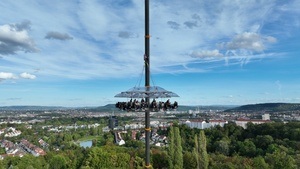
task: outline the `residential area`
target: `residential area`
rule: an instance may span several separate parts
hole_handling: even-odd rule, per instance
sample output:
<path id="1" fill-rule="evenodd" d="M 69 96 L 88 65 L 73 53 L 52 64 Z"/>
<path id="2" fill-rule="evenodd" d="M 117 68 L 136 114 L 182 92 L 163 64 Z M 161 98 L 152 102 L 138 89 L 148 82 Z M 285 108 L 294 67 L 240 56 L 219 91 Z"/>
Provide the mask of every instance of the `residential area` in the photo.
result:
<path id="1" fill-rule="evenodd" d="M 128 148 L 133 147 L 138 152 L 143 152 L 145 141 L 145 135 L 144 112 L 99 112 L 87 110 L 67 109 L 63 110 L 45 110 L 7 111 L 0 112 L 0 155 L 3 162 L 7 161 L 11 157 L 18 157 L 23 158 L 28 155 L 34 157 L 42 157 L 43 159 L 54 158 L 53 154 L 62 154 L 67 160 L 66 152 L 73 152 L 78 151 L 88 153 L 92 153 L 93 148 L 104 148 L 108 146 L 123 148 Z M 299 121 L 299 111 L 286 112 L 271 112 L 267 111 L 247 112 L 227 112 L 221 109 L 207 109 L 203 110 L 196 108 L 188 110 L 179 110 L 164 112 L 151 112 L 150 129 L 151 130 L 150 141 L 151 148 L 163 152 L 169 149 L 170 140 L 169 133 L 171 128 L 178 127 L 185 131 L 183 135 L 190 133 L 196 133 L 202 130 L 206 131 L 210 140 L 207 147 L 210 153 L 220 153 L 226 155 L 234 155 L 234 151 L 238 151 L 241 156 L 247 156 L 251 157 L 250 153 L 259 155 L 260 151 L 256 152 L 242 152 L 243 143 L 246 146 L 248 140 L 242 140 L 236 143 L 223 140 L 212 140 L 222 136 L 211 136 L 211 131 L 218 130 L 228 130 L 228 125 L 235 129 L 232 131 L 246 132 L 249 124 L 255 125 L 272 124 L 277 125 L 293 123 Z M 193 144 L 194 139 L 189 135 L 181 139 L 188 139 L 184 141 L 185 147 L 183 152 L 188 151 Z M 299 132 L 296 129 L 282 135 L 292 140 L 298 139 Z M 259 133 L 257 138 L 252 138 L 251 143 L 259 144 Z M 263 136 L 269 138 L 270 142 L 275 144 L 275 136 Z M 239 148 L 231 150 L 228 146 L 234 143 L 238 145 L 232 146 Z M 80 158 L 89 158 L 87 154 Z M 222 131 L 222 135 L 229 133 Z M 297 146 L 297 143 L 293 143 L 292 146 Z M 268 150 L 264 150 L 263 156 Z M 81 166 L 88 165 L 81 163 Z M 260 145 L 255 145 L 258 149 Z"/>

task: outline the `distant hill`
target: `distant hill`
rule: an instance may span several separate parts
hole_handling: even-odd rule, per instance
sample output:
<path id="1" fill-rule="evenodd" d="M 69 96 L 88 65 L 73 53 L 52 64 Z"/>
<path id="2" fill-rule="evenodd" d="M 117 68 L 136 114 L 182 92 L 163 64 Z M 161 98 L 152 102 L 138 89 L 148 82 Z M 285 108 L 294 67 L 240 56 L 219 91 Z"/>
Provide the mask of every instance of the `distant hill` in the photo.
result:
<path id="1" fill-rule="evenodd" d="M 230 109 L 225 110 L 225 112 L 252 112 L 256 111 L 256 112 L 260 111 L 273 112 L 292 111 L 300 110 L 300 104 L 296 103 L 264 103 L 260 104 L 255 104 L 245 105 L 238 107 Z"/>
<path id="2" fill-rule="evenodd" d="M 201 110 L 207 111 L 211 110 L 216 111 L 218 110 L 221 111 L 229 109 L 236 107 L 238 106 L 230 105 L 217 105 L 201 106 L 191 106 L 179 105 L 178 110 L 179 111 L 198 110 L 196 109 Z"/>
<path id="3" fill-rule="evenodd" d="M 2 106 L 1 108 L 0 106 L 0 110 L 4 111 L 2 110 L 18 111 L 22 111 L 20 110 L 25 111 L 30 110 L 32 111 L 45 110 L 43 111 L 48 110 L 54 110 L 69 109 L 65 107 L 53 106 Z"/>

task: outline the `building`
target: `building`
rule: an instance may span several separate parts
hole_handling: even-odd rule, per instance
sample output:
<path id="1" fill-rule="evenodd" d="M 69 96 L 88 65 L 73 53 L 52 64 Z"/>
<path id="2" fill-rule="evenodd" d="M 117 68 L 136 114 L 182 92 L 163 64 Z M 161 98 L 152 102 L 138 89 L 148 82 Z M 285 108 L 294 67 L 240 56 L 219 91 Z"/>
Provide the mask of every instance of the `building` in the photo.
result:
<path id="1" fill-rule="evenodd" d="M 209 122 L 207 122 L 203 120 L 196 119 L 194 120 L 186 121 L 186 125 L 191 128 L 195 128 L 202 129 L 213 127 L 219 126 L 224 127 L 224 125 L 228 123 L 228 121 L 224 120 L 209 120 Z"/>
<path id="2" fill-rule="evenodd" d="M 125 143 L 125 141 L 123 140 L 120 132 L 115 132 L 114 135 L 114 139 L 116 140 L 114 140 L 116 144 L 120 145 L 124 145 Z"/>
<path id="3" fill-rule="evenodd" d="M 35 156 L 38 156 L 42 155 L 42 156 L 46 155 L 46 152 L 42 149 L 34 145 L 28 141 L 24 139 L 22 139 L 19 144 L 19 146 L 23 148 L 23 149 L 29 153 L 30 153 Z"/>
<path id="4" fill-rule="evenodd" d="M 270 114 L 263 114 L 262 116 L 262 120 L 270 120 Z"/>
<path id="5" fill-rule="evenodd" d="M 207 125 L 206 121 L 197 119 L 198 120 L 194 119 L 196 120 L 190 120 L 186 121 L 186 125 L 191 128 L 196 128 L 201 129 L 208 128 L 208 123 Z"/>
<path id="6" fill-rule="evenodd" d="M 115 127 L 118 127 L 118 121 L 117 116 L 110 116 L 109 121 L 109 128 L 113 130 Z"/>
<path id="7" fill-rule="evenodd" d="M 237 126 L 240 126 L 244 128 L 245 130 L 247 127 L 247 123 L 260 124 L 271 122 L 270 120 L 266 120 L 254 119 L 237 119 L 235 122 Z"/>
<path id="8" fill-rule="evenodd" d="M 210 127 L 214 127 L 219 126 L 224 127 L 225 124 L 228 124 L 228 121 L 224 120 L 209 120 Z"/>

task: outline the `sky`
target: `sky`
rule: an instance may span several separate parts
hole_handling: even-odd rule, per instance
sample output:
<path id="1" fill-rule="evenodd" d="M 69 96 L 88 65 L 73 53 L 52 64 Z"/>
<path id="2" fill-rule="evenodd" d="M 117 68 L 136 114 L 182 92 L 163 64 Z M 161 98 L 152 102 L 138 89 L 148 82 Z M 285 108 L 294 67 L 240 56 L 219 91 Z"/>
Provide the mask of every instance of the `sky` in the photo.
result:
<path id="1" fill-rule="evenodd" d="M 159 86 L 180 96 L 169 100 L 177 101 L 179 105 L 238 105 L 277 102 L 294 103 L 300 103 L 300 0 L 294 0 L 187 0 L 150 0 L 150 58 L 151 86 Z M 1 0 L 0 8 L 0 106 L 26 105 L 76 107 L 93 106 L 101 106 L 129 100 L 125 98 L 114 98 L 116 94 L 134 87 L 144 86 L 144 0 L 75 0 L 71 1 L 53 0 L 49 1 L 35 0 Z"/>

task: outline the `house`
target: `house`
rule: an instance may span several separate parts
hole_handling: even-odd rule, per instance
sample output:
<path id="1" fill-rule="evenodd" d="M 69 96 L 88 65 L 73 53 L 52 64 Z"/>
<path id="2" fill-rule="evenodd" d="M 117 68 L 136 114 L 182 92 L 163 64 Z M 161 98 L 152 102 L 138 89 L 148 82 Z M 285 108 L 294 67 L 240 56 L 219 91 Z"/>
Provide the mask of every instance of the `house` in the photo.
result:
<path id="1" fill-rule="evenodd" d="M 35 156 L 46 155 L 46 152 L 42 149 L 34 145 L 28 141 L 24 139 L 23 138 L 20 142 L 19 146 L 21 147 L 28 152 Z"/>
<path id="2" fill-rule="evenodd" d="M 3 158 L 7 156 L 16 156 L 23 157 L 26 153 L 20 149 L 21 148 L 12 142 L 7 140 L 2 140 L 1 143 L 1 147 L 5 148 L 6 154 L 3 154 L 2 156 Z"/>

